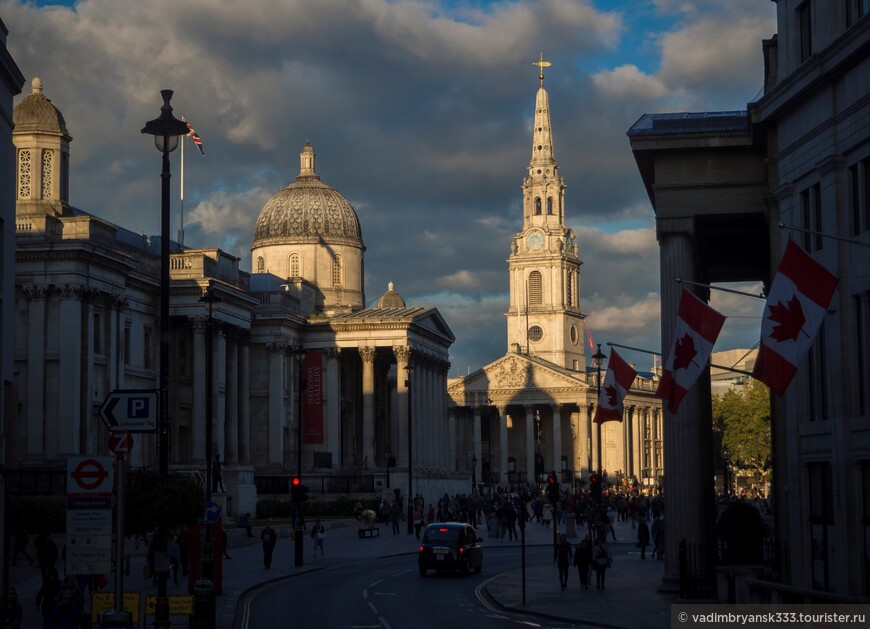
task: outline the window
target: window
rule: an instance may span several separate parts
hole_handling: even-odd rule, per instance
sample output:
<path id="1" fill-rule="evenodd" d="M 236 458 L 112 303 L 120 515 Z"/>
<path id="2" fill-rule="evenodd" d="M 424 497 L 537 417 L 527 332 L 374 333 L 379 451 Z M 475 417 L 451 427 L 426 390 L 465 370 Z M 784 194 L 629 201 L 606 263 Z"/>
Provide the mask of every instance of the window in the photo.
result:
<path id="1" fill-rule="evenodd" d="M 812 43 L 812 22 L 811 18 L 812 6 L 810 0 L 808 0 L 797 8 L 797 16 L 799 39 L 799 46 L 800 62 L 807 60 L 813 54 Z"/>
<path id="2" fill-rule="evenodd" d="M 145 326 L 143 337 L 143 364 L 144 368 L 149 369 L 153 368 L 152 359 L 152 342 L 153 332 L 151 328 Z"/>
<path id="3" fill-rule="evenodd" d="M 265 265 L 264 258 L 262 257 L 258 257 L 257 260 L 257 273 L 264 273 L 265 271 Z"/>
<path id="4" fill-rule="evenodd" d="M 831 592 L 830 573 L 829 540 L 833 533 L 833 517 L 831 472 L 829 463 L 812 463 L 808 465 L 809 481 L 810 535 L 812 568 L 812 589 Z"/>
<path id="5" fill-rule="evenodd" d="M 552 197 L 548 197 L 547 202 L 547 214 L 549 215 L 553 215 L 553 201 Z"/>
<path id="6" fill-rule="evenodd" d="M 857 374 L 858 414 L 863 415 L 868 415 L 868 403 L 870 403 L 870 364 L 867 363 L 870 356 L 870 293 L 865 293 L 855 296 L 856 330 L 856 337 L 855 341 Z M 867 576 L 870 582 L 870 572 Z"/>
<path id="7" fill-rule="evenodd" d="M 42 153 L 41 191 L 41 199 L 48 199 L 52 198 L 52 178 L 53 156 L 53 152 L 49 150 L 44 150 Z"/>
<path id="8" fill-rule="evenodd" d="M 95 354 L 103 354 L 102 341 L 102 317 L 100 312 L 95 312 L 93 319 L 93 350 Z"/>
<path id="9" fill-rule="evenodd" d="M 529 341 L 534 342 L 538 342 L 543 339 L 544 332 L 542 328 L 537 325 L 532 325 L 528 330 L 528 337 Z"/>
<path id="10" fill-rule="evenodd" d="M 301 258 L 299 254 L 291 254 L 289 261 L 289 277 L 301 277 Z"/>
<path id="11" fill-rule="evenodd" d="M 540 197 L 536 197 L 535 200 L 535 212 L 534 210 L 535 215 L 541 215 L 542 211 L 541 201 Z"/>
<path id="12" fill-rule="evenodd" d="M 19 152 L 18 199 L 29 199 L 31 196 L 31 154 L 30 150 L 24 149 Z"/>
<path id="13" fill-rule="evenodd" d="M 124 355 L 123 359 L 125 365 L 130 365 L 131 353 L 131 325 L 129 322 L 125 324 L 123 336 L 123 349 Z"/>
<path id="14" fill-rule="evenodd" d="M 823 248 L 822 225 L 821 188 L 820 184 L 815 184 L 800 193 L 800 207 L 802 226 L 804 230 L 802 244 L 804 249 L 808 251 L 817 251 Z"/>
<path id="15" fill-rule="evenodd" d="M 529 274 L 528 283 L 528 305 L 542 305 L 542 277 L 540 271 L 533 271 Z"/>
<path id="16" fill-rule="evenodd" d="M 339 255 L 335 255 L 333 259 L 333 286 L 339 287 L 343 285 L 342 280 L 342 267 L 341 258 Z"/>

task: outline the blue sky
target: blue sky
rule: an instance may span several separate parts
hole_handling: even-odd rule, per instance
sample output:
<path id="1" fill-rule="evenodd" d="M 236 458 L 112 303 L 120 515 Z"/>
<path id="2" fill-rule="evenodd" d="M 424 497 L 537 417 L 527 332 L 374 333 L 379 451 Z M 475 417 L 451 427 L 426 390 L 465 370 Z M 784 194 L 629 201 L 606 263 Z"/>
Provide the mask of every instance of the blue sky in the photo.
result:
<path id="1" fill-rule="evenodd" d="M 762 86 L 761 40 L 775 34 L 775 4 L 761 0 L 553 0 L 498 2 L 437 0 L 263 0 L 244 4 L 205 0 L 89 0 L 61 3 L 0 0 L 0 15 L 10 32 L 7 46 L 28 80 L 39 74 L 46 94 L 63 112 L 71 135 L 71 204 L 137 232 L 159 233 L 158 158 L 138 130 L 160 111 L 159 89 L 173 88 L 175 113 L 185 115 L 205 140 L 206 158 L 188 153 L 185 172 L 186 245 L 222 248 L 242 259 L 242 268 L 249 271 L 254 222 L 265 202 L 298 175 L 299 152 L 308 139 L 317 153 L 317 173 L 346 196 L 358 212 L 366 245 L 366 297 L 372 304 L 392 281 L 409 304 L 437 306 L 458 338 L 451 351 L 451 376 L 477 369 L 506 352 L 507 266 L 510 239 L 522 226 L 520 187 L 531 153 L 531 127 L 540 52 L 554 64 L 547 72 L 556 156 L 567 185 L 567 222 L 577 235 L 582 264 L 581 305 L 596 341 L 659 349 L 658 254 L 653 217 L 625 133 L 644 112 L 742 110 Z M 712 304 L 729 317 L 716 349 L 753 346 L 759 336 L 760 303 L 715 292 Z M 628 355 L 640 368 L 649 368 L 649 355 Z M 175 192 L 173 225 L 180 222 Z"/>

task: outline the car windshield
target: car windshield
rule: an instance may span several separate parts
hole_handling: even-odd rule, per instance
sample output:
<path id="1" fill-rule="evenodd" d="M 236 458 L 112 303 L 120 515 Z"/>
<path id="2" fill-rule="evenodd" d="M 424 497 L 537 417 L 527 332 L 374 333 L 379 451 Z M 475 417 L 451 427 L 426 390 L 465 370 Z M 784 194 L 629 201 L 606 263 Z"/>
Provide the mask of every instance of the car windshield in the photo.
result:
<path id="1" fill-rule="evenodd" d="M 424 539 L 424 543 L 437 544 L 455 544 L 460 540 L 462 531 L 457 529 L 452 529 L 445 527 L 438 527 L 427 530 Z"/>

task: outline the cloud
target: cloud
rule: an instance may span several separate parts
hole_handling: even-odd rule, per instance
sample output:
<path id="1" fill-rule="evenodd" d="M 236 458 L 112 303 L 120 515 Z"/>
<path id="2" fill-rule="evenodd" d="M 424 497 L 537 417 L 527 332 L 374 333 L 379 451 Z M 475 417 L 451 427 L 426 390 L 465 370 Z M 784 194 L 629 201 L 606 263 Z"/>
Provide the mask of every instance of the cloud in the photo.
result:
<path id="1" fill-rule="evenodd" d="M 635 65 L 627 64 L 608 71 L 599 72 L 592 77 L 595 85 L 604 97 L 614 97 L 620 99 L 640 98 L 646 100 L 651 100 L 661 98 L 667 93 L 668 87 L 657 78 L 643 73 Z"/>

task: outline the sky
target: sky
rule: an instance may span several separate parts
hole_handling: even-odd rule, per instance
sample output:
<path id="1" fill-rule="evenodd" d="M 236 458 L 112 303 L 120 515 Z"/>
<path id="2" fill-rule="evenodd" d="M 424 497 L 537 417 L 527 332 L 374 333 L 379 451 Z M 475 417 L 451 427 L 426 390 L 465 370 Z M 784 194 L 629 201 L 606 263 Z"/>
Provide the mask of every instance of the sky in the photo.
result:
<path id="1" fill-rule="evenodd" d="M 566 183 L 566 223 L 576 232 L 581 262 L 580 304 L 595 342 L 660 351 L 659 266 L 652 211 L 625 134 L 643 113 L 742 110 L 759 96 L 763 81 L 762 41 L 776 33 L 775 4 L 765 0 L 254 0 L 246 3 L 218 0 L 81 0 L 74 2 L 0 0 L 0 15 L 9 31 L 7 47 L 28 81 L 19 100 L 30 93 L 30 79 L 40 76 L 46 96 L 63 112 L 71 136 L 70 204 L 138 233 L 160 234 L 160 156 L 141 128 L 161 112 L 160 89 L 174 89 L 174 114 L 186 117 L 204 141 L 205 158 L 189 146 L 185 154 L 184 201 L 185 245 L 218 248 L 239 257 L 242 270 L 250 271 L 255 220 L 268 199 L 299 175 L 299 153 L 308 140 L 317 154 L 317 174 L 346 197 L 358 213 L 365 245 L 366 305 L 373 305 L 391 282 L 409 305 L 437 306 L 457 338 L 450 351 L 451 376 L 468 374 L 505 354 L 509 242 L 522 227 L 521 183 L 529 163 L 539 54 L 553 64 L 546 72 L 556 158 Z M 710 304 L 728 317 L 714 349 L 751 348 L 758 341 L 763 301 L 713 290 Z M 173 234 L 181 222 L 178 151 L 172 155 Z M 651 354 L 620 349 L 620 354 L 643 371 L 653 366 Z M 727 285 L 758 295 L 761 286 Z"/>

